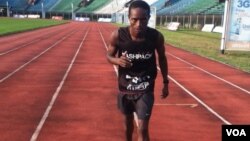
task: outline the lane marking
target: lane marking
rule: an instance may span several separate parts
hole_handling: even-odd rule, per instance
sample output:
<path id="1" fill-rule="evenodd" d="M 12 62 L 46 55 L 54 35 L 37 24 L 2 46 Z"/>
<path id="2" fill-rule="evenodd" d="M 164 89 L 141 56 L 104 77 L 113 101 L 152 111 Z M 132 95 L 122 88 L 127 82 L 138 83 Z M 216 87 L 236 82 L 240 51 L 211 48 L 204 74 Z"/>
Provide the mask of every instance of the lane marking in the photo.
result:
<path id="1" fill-rule="evenodd" d="M 182 85 L 176 80 L 169 75 L 168 74 L 168 78 L 172 81 L 183 90 L 192 97 L 199 103 L 202 105 L 210 112 L 215 116 L 218 118 L 224 123 L 228 125 L 231 125 L 231 123 L 223 117 L 216 112 L 206 104 L 200 99 L 197 97 L 195 95 Z M 160 72 L 160 68 L 158 67 L 157 68 Z"/>
<path id="2" fill-rule="evenodd" d="M 233 83 L 226 80 L 220 77 L 205 70 L 201 68 L 186 61 L 170 53 L 166 53 L 175 58 L 176 58 L 176 59 L 181 61 L 197 69 L 210 75 L 228 84 L 246 93 L 250 95 L 250 91 L 247 90 L 235 84 L 233 84 Z"/>
<path id="3" fill-rule="evenodd" d="M 101 37 L 107 51 L 108 51 L 108 47 L 101 32 L 100 31 L 99 27 L 98 26 L 99 33 Z M 117 65 L 113 65 L 113 67 L 117 76 L 118 76 L 118 70 L 116 66 Z"/>
<path id="4" fill-rule="evenodd" d="M 9 50 L 4 52 L 0 53 L 0 56 L 2 56 L 10 53 L 17 50 L 25 47 L 39 41 L 43 39 L 37 39 L 32 41 L 28 43 L 27 43 L 15 48 Z"/>
<path id="5" fill-rule="evenodd" d="M 198 106 L 198 104 L 184 104 L 178 103 L 180 104 L 176 103 L 164 103 L 166 104 L 162 103 L 164 104 L 153 104 L 156 106 L 187 106 L 191 108 L 194 108 Z"/>
<path id="6" fill-rule="evenodd" d="M 38 136 L 39 135 L 42 128 L 52 108 L 59 94 L 59 92 L 60 92 L 71 69 L 79 53 L 81 48 L 82 48 L 83 44 L 83 42 L 84 42 L 89 31 L 89 29 L 88 29 L 83 38 L 78 48 L 78 49 L 70 63 L 68 68 L 66 72 L 63 77 L 63 78 L 60 83 L 56 90 L 56 92 L 54 93 L 52 98 L 44 114 L 37 127 L 30 140 L 31 141 L 36 141 Z"/>
<path id="7" fill-rule="evenodd" d="M 28 43 L 24 44 L 20 46 L 9 50 L 4 52 L 0 53 L 0 56 L 2 56 L 10 53 L 20 49 L 28 46 L 39 41 L 44 40 L 52 36 L 56 33 L 59 33 L 61 30 L 60 29 L 49 33 L 45 33 L 47 34 L 40 36 L 42 37 L 36 37 L 39 39 L 35 39 Z M 48 36 L 46 38 L 43 36 Z"/>
<path id="8" fill-rule="evenodd" d="M 70 36 L 77 31 L 73 31 L 71 32 L 65 36 L 63 36 L 63 38 L 54 43 L 54 44 L 39 54 L 31 59 L 31 60 L 27 62 L 21 66 L 17 68 L 17 69 L 10 73 L 6 76 L 1 79 L 0 78 L 0 83 L 4 82 L 4 81 L 16 73 L 29 64 L 40 57 L 41 56 L 54 47 L 64 40 Z"/>
<path id="9" fill-rule="evenodd" d="M 0 44 L 2 43 L 6 43 L 7 41 L 7 43 L 21 39 L 25 38 L 29 38 L 31 36 L 36 35 L 38 34 L 33 32 L 35 31 L 30 30 L 32 31 L 22 33 L 18 33 L 14 36 L 10 36 L 5 38 L 6 37 L 0 38 Z M 60 24 L 62 25 L 53 26 L 41 29 L 37 29 L 38 33 L 39 32 L 42 30 L 44 33 L 47 32 L 51 31 L 51 29 L 55 30 L 59 29 L 60 30 L 64 29 L 68 27 L 70 27 L 70 25 L 68 24 Z M 66 27 L 63 27 L 64 26 Z"/>

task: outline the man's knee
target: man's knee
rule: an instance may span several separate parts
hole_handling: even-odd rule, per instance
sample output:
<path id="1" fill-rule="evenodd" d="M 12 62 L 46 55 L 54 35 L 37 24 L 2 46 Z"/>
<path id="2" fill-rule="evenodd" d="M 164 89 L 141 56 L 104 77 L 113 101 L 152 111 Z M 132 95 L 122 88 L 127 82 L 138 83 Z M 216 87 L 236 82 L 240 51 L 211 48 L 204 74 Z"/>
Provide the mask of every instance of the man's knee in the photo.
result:
<path id="1" fill-rule="evenodd" d="M 138 122 L 138 131 L 142 133 L 144 133 L 148 131 L 148 121 L 140 120 Z"/>

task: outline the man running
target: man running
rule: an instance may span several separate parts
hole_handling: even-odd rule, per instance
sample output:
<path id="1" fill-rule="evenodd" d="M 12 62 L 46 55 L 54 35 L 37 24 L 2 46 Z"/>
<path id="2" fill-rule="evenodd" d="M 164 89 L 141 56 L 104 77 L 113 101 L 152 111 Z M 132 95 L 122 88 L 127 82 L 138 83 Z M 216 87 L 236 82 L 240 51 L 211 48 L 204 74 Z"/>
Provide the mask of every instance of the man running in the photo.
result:
<path id="1" fill-rule="evenodd" d="M 131 3 L 129 7 L 129 12 L 128 16 L 130 25 L 126 27 L 122 27 L 112 33 L 107 54 L 107 58 L 110 63 L 114 64 L 119 66 L 118 75 L 119 94 L 118 95 L 118 106 L 119 108 L 125 116 L 126 137 L 126 141 L 132 141 L 132 136 L 134 128 L 134 111 L 138 118 L 138 141 L 150 141 L 148 127 L 151 114 L 154 102 L 154 88 L 157 71 L 156 58 L 155 49 L 158 55 L 158 60 L 162 75 L 163 79 L 163 87 L 162 91 L 161 98 L 165 98 L 169 95 L 168 86 L 168 70 L 167 59 L 165 53 L 164 38 L 162 34 L 156 30 L 151 28 L 147 26 L 150 16 L 150 6 L 146 2 L 137 0 Z"/>

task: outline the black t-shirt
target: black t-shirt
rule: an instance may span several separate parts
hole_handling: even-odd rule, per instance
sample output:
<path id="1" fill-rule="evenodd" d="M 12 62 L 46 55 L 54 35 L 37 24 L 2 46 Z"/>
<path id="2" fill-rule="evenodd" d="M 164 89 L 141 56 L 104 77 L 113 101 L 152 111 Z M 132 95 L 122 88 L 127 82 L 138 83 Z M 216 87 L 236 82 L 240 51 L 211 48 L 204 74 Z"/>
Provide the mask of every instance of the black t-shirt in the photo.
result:
<path id="1" fill-rule="evenodd" d="M 157 73 L 156 60 L 155 51 L 157 43 L 157 39 L 159 34 L 157 30 L 148 27 L 146 31 L 145 38 L 145 40 L 141 41 L 133 41 L 130 35 L 128 27 L 123 27 L 118 30 L 118 40 L 116 45 L 118 49 L 118 54 L 119 58 L 123 53 L 127 52 L 126 57 L 131 60 L 132 64 L 133 64 L 132 67 L 128 68 L 119 67 L 118 83 L 120 92 L 126 94 L 132 94 L 149 92 L 153 92 L 154 90 L 154 83 Z"/>

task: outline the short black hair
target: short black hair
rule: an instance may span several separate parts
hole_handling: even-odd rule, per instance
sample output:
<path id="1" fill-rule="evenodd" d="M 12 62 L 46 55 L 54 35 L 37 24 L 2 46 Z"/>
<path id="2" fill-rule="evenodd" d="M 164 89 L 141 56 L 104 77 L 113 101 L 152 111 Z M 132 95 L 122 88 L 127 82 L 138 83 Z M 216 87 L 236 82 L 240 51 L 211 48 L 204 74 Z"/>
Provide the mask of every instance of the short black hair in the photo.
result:
<path id="1" fill-rule="evenodd" d="M 149 4 L 142 0 L 136 0 L 132 2 L 129 7 L 129 12 L 128 10 L 129 14 L 128 12 L 129 16 L 130 16 L 131 9 L 136 8 L 142 8 L 146 10 L 149 17 L 150 15 L 150 8 Z"/>

